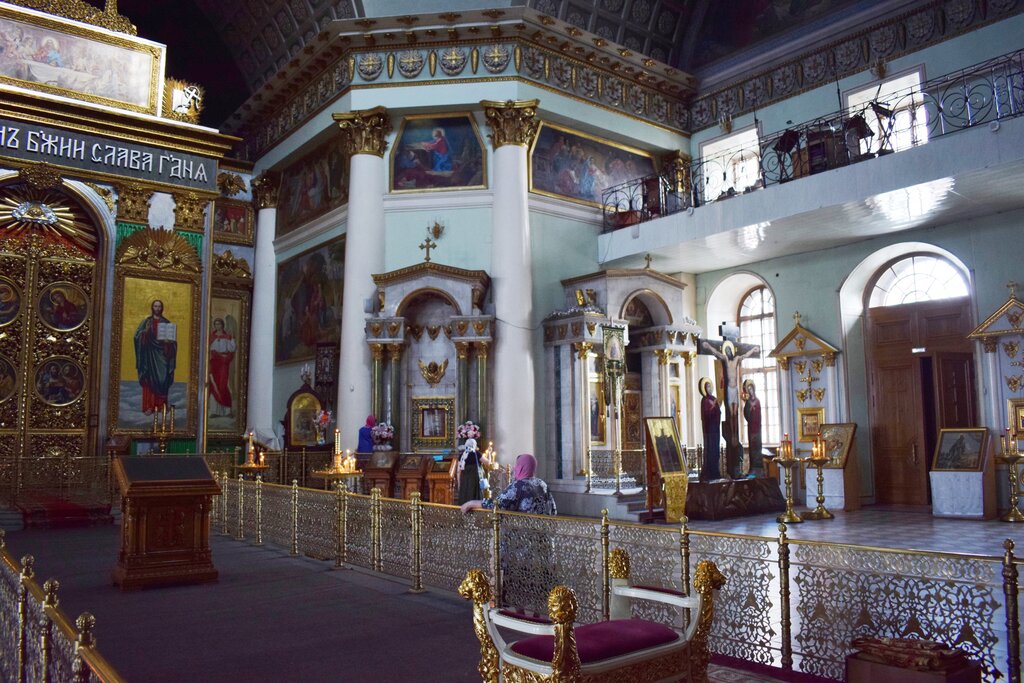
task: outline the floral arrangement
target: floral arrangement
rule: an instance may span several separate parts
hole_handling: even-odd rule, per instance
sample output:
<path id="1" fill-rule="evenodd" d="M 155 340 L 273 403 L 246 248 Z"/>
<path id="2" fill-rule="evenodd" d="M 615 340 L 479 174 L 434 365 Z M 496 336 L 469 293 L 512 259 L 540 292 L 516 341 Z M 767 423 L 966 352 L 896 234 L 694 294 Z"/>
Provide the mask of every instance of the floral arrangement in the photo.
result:
<path id="1" fill-rule="evenodd" d="M 479 439 L 481 435 L 480 427 L 471 421 L 467 421 L 457 427 L 457 437 L 460 439 L 467 439 L 471 438 L 475 439 Z"/>
<path id="2" fill-rule="evenodd" d="M 375 444 L 379 444 L 390 443 L 394 437 L 394 428 L 388 421 L 378 423 L 373 427 L 371 429 L 371 435 Z"/>
<path id="3" fill-rule="evenodd" d="M 315 415 L 314 426 L 317 430 L 323 430 L 327 428 L 334 418 L 331 410 L 321 410 Z"/>

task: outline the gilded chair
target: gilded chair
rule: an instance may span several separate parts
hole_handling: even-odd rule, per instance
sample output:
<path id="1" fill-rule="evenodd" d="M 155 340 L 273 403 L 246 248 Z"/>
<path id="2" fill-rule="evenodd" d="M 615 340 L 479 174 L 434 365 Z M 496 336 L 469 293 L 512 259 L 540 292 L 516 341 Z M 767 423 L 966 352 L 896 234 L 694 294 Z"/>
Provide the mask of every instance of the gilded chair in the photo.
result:
<path id="1" fill-rule="evenodd" d="M 708 638 L 713 616 L 714 591 L 724 585 L 724 578 L 712 561 L 701 561 L 697 566 L 693 596 L 663 589 L 632 587 L 628 581 L 629 561 L 624 551 L 617 549 L 612 553 L 609 598 L 610 620 L 574 627 L 578 605 L 574 591 L 564 586 L 556 586 L 548 596 L 549 620 L 530 618 L 490 607 L 491 588 L 483 572 L 475 569 L 469 572 L 459 588 L 460 595 L 474 602 L 474 629 L 481 646 L 481 659 L 478 669 L 484 683 L 503 681 L 522 683 L 594 683 L 626 680 L 639 683 L 683 680 L 701 683 L 707 682 Z M 673 628 L 657 622 L 631 617 L 630 599 L 650 600 L 682 608 L 687 616 L 684 629 Z M 498 628 L 504 628 L 529 635 L 513 642 L 506 642 Z"/>

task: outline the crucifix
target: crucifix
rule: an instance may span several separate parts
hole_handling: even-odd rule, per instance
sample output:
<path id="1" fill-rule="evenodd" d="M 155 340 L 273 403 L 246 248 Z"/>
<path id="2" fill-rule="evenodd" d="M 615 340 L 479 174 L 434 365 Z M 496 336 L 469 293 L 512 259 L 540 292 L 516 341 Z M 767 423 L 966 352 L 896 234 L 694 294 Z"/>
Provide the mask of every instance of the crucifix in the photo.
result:
<path id="1" fill-rule="evenodd" d="M 425 250 L 425 262 L 430 262 L 430 250 L 438 245 L 438 244 L 430 239 L 429 235 L 424 242 L 419 245 L 420 250 Z"/>
<path id="2" fill-rule="evenodd" d="M 738 478 L 741 474 L 739 466 L 742 460 L 742 447 L 739 441 L 739 411 L 740 365 L 743 360 L 760 353 L 760 346 L 739 343 L 739 326 L 723 323 L 718 330 L 722 340 L 701 340 L 698 350 L 698 354 L 714 356 L 718 360 L 725 389 L 723 436 L 726 442 L 726 466 L 730 477 Z M 705 454 L 716 458 L 720 445 L 705 443 Z M 709 472 L 717 472 L 718 468 L 717 463 L 705 463 L 705 467 L 712 465 Z M 707 402 L 707 394 L 701 387 Z M 702 420 L 704 417 L 704 410 L 702 405 Z M 759 417 L 757 421 L 758 427 L 760 422 Z"/>
<path id="3" fill-rule="evenodd" d="M 647 255 L 646 253 L 645 260 L 646 264 L 644 268 L 644 270 L 650 270 L 651 268 L 652 257 L 649 252 Z"/>

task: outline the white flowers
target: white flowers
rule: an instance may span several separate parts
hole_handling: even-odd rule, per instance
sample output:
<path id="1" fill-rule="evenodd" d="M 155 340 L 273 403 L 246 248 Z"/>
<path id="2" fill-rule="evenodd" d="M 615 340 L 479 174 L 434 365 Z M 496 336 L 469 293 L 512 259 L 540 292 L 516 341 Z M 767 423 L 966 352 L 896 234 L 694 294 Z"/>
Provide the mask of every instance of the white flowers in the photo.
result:
<path id="1" fill-rule="evenodd" d="M 461 439 L 467 439 L 471 438 L 475 439 L 479 439 L 481 435 L 480 429 L 476 424 L 471 421 L 467 421 L 457 427 L 457 437 Z"/>

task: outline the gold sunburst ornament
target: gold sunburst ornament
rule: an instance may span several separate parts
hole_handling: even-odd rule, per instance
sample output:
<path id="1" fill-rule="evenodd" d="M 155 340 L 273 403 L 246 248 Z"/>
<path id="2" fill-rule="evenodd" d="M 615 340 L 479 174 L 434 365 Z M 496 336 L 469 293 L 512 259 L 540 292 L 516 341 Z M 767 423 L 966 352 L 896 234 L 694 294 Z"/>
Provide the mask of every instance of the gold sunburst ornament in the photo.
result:
<path id="1" fill-rule="evenodd" d="M 95 235 L 83 214 L 66 196 L 50 191 L 43 191 L 30 188 L 15 187 L 8 189 L 0 199 L 0 234 L 11 234 L 21 237 L 36 232 L 70 242 L 77 248 L 94 255 L 97 243 Z"/>

